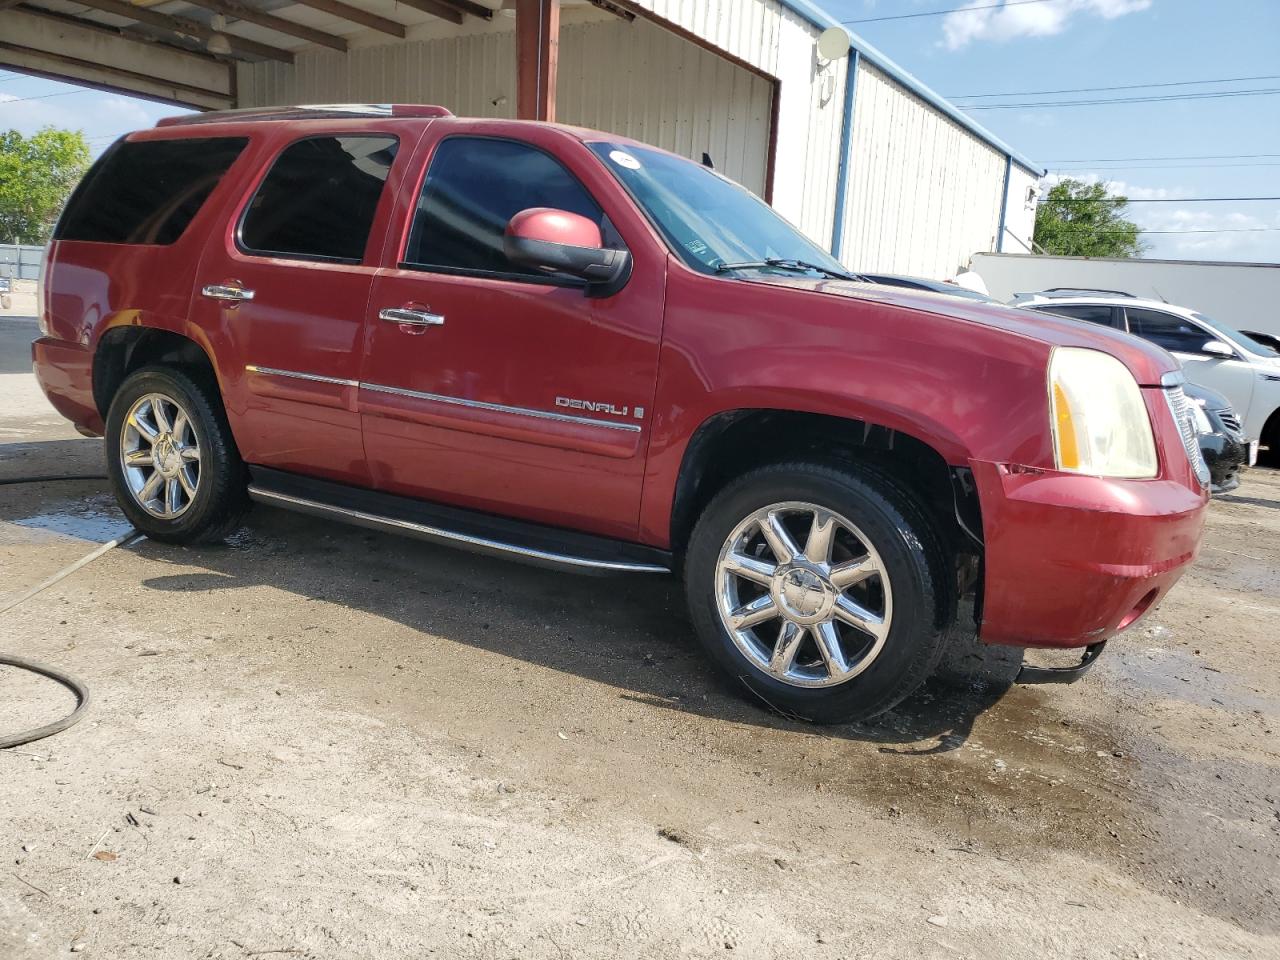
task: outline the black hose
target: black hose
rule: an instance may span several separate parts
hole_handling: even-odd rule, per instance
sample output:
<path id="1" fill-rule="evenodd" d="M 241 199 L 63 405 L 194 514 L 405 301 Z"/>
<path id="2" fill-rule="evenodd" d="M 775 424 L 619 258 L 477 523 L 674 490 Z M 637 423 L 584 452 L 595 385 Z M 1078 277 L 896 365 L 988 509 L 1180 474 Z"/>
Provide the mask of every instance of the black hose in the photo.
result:
<path id="1" fill-rule="evenodd" d="M 72 713 L 55 722 L 36 729 L 10 736 L 0 737 L 0 749 L 14 747 L 45 738 L 68 729 L 82 718 L 90 702 L 90 694 L 88 688 L 79 680 L 55 669 L 36 662 L 0 653 L 0 665 L 7 665 L 42 675 L 63 685 L 77 697 L 78 704 Z"/>
<path id="2" fill-rule="evenodd" d="M 31 483 L 65 481 L 96 480 L 105 480 L 110 478 L 103 474 L 89 474 L 85 475 L 51 475 L 15 478 L 0 478 L 0 485 L 7 485 Z"/>
<path id="3" fill-rule="evenodd" d="M 0 665 L 7 665 L 39 674 L 51 679 L 69 689 L 77 698 L 77 706 L 69 715 L 53 723 L 11 736 L 0 736 L 0 750 L 29 743 L 52 736 L 69 728 L 81 720 L 90 702 L 90 694 L 86 685 L 74 677 L 37 662 L 0 653 Z M 46 475 L 42 476 L 0 479 L 0 485 L 63 481 L 96 480 L 109 479 L 104 474 L 88 475 Z"/>

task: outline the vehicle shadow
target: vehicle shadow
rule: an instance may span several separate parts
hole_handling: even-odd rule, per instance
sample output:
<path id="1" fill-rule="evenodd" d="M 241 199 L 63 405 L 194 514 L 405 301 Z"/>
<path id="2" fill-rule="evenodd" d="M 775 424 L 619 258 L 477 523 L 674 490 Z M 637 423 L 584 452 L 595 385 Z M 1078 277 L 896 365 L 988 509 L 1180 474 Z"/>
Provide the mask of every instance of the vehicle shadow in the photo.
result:
<path id="1" fill-rule="evenodd" d="M 901 705 L 871 722 L 815 728 L 737 695 L 704 658 L 688 621 L 682 587 L 673 577 L 638 576 L 589 577 L 531 567 L 258 506 L 228 543 L 187 549 L 144 540 L 130 548 L 151 560 L 204 570 L 149 577 L 143 586 L 154 591 L 225 593 L 230 598 L 245 588 L 269 586 L 308 600 L 320 600 L 391 620 L 416 631 L 607 684 L 635 702 L 738 722 L 880 744 L 882 752 L 921 754 L 954 751 L 966 742 L 975 719 L 996 704 L 1009 689 L 1021 663 L 1020 649 L 982 645 L 971 638 L 952 640 L 935 675 Z M 86 512 L 107 510 L 100 520 L 122 521 L 104 479 L 75 484 L 36 484 L 0 487 L 0 519 L 20 523 L 34 509 L 48 524 L 61 510 L 84 527 Z M 94 476 L 103 470 L 101 440 L 50 440 L 0 445 L 0 479 L 55 475 Z"/>
<path id="2" fill-rule="evenodd" d="M 1242 496 L 1234 494 L 1224 494 L 1217 498 L 1222 502 L 1245 504 L 1273 509 L 1280 509 L 1280 500 L 1276 500 L 1256 497 Z"/>
<path id="3" fill-rule="evenodd" d="M 154 561 L 202 565 L 208 571 L 149 577 L 142 585 L 156 591 L 234 591 L 262 585 L 387 618 L 414 630 L 612 686 L 634 702 L 733 721 L 882 744 L 881 752 L 920 754 L 948 752 L 964 746 L 975 719 L 1006 694 L 1021 662 L 1021 650 L 986 646 L 970 640 L 952 642 L 936 674 L 900 706 L 871 722 L 815 728 L 734 695 L 702 655 L 687 617 L 682 588 L 673 577 L 587 577 L 530 567 L 388 535 L 322 523 L 275 509 L 256 506 L 246 527 L 224 545 L 185 550 L 147 541 L 132 548 Z"/>

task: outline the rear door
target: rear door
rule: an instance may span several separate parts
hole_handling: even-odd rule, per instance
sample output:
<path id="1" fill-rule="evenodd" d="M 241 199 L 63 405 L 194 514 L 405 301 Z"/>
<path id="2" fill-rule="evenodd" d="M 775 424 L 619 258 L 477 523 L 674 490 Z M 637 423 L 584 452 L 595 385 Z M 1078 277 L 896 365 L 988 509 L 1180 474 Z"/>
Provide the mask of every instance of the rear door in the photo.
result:
<path id="1" fill-rule="evenodd" d="M 360 380 L 365 444 L 375 485 L 391 492 L 621 538 L 635 536 L 662 324 L 666 259 L 612 179 L 582 143 L 554 130 L 524 127 L 511 137 L 469 135 L 464 124 L 453 124 L 447 137 L 424 144 L 426 169 L 403 235 L 388 258 L 397 264 L 378 273 L 370 302 L 368 352 Z M 605 298 L 588 298 L 579 282 L 531 272 L 506 260 L 502 236 L 512 215 L 534 206 L 570 210 L 600 223 L 607 246 L 629 248 L 634 260 L 631 277 L 622 291 Z M 434 321 L 411 325 L 379 317 L 384 310 L 411 310 Z"/>
<path id="2" fill-rule="evenodd" d="M 224 370 L 224 393 L 240 450 L 246 462 L 358 484 L 369 483 L 355 398 L 361 351 L 360 340 L 372 279 L 391 211 L 386 185 L 401 154 L 411 152 L 391 125 L 366 124 L 353 130 L 309 132 L 276 142 L 257 168 L 262 172 L 222 230 L 206 246 L 195 284 L 193 315 L 234 343 L 239 369 Z"/>

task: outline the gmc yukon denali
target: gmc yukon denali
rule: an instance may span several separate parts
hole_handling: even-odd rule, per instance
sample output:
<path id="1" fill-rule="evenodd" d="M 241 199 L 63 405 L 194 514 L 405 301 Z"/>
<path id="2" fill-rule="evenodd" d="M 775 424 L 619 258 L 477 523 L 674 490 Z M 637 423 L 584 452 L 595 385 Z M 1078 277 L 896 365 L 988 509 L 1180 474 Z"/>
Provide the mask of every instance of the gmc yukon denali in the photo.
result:
<path id="1" fill-rule="evenodd" d="M 1072 676 L 1170 590 L 1197 552 L 1208 481 L 1177 362 L 1161 349 L 1120 332 L 998 305 L 863 283 L 748 192 L 707 167 L 610 134 L 548 124 L 456 118 L 438 106 L 346 106 L 236 111 L 172 119 L 120 139 L 104 153 L 69 200 L 47 254 L 34 370 L 51 403 L 86 435 L 103 435 L 112 486 L 128 519 L 151 539 L 187 545 L 225 537 L 253 501 L 556 567 L 599 572 L 680 573 L 699 640 L 733 685 L 791 715 L 829 723 L 870 717 L 897 704 L 927 676 L 950 640 L 966 631 L 990 643 L 1085 650 Z"/>

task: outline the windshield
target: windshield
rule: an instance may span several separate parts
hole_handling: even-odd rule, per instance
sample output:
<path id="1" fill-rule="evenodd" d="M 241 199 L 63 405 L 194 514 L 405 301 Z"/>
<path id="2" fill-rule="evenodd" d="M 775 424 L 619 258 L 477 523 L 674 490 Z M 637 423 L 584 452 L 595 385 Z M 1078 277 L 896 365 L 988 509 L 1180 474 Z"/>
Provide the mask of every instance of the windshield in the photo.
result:
<path id="1" fill-rule="evenodd" d="M 638 202 L 674 250 L 692 269 L 711 274 L 726 264 L 762 263 L 767 260 L 802 261 L 835 273 L 846 274 L 846 269 L 746 189 L 705 167 L 663 152 L 634 146 L 597 142 L 589 145 Z M 751 265 L 731 268 L 794 275 L 798 267 Z"/>
<path id="2" fill-rule="evenodd" d="M 1196 311 L 1192 316 L 1252 352 L 1265 357 L 1280 357 L 1280 353 L 1237 330 Z"/>

